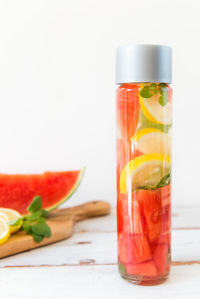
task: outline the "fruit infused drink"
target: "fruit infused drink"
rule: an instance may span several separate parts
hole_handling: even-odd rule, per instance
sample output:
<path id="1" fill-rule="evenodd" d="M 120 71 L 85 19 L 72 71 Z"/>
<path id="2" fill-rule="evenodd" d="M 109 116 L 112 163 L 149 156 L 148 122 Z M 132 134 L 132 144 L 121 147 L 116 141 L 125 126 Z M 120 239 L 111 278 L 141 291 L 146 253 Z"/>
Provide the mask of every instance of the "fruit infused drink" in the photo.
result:
<path id="1" fill-rule="evenodd" d="M 118 48 L 117 65 L 117 83 L 118 83 L 116 104 L 117 116 L 117 218 L 118 240 L 118 260 L 119 270 L 122 277 L 136 284 L 150 285 L 162 283 L 168 276 L 170 270 L 171 250 L 171 136 L 172 114 L 172 90 L 169 84 L 171 80 L 171 48 L 165 46 L 138 45 Z"/>

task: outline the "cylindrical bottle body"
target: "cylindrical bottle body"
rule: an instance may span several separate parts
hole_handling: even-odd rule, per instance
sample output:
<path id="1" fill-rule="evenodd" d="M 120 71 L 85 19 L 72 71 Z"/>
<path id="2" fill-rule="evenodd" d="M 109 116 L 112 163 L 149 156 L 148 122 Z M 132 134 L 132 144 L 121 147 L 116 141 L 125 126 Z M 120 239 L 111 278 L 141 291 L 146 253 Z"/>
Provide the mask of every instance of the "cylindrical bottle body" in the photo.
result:
<path id="1" fill-rule="evenodd" d="M 171 136 L 172 114 L 172 89 L 167 83 L 156 83 L 122 84 L 117 89 L 116 109 L 117 111 L 117 211 L 118 245 L 118 255 L 119 271 L 123 277 L 137 284 L 157 284 L 166 279 L 169 273 L 171 256 L 170 254 L 171 246 Z"/>

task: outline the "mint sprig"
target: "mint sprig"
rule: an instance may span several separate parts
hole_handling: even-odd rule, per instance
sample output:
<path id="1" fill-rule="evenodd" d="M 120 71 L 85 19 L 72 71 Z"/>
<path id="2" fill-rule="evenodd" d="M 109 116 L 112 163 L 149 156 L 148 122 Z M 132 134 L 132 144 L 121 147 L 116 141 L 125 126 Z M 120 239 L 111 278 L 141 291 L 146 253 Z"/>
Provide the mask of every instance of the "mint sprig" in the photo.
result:
<path id="1" fill-rule="evenodd" d="M 171 173 L 166 174 L 168 175 L 163 176 L 159 183 L 156 185 L 156 189 L 159 188 L 164 187 L 166 185 L 170 184 L 171 178 Z"/>
<path id="2" fill-rule="evenodd" d="M 145 185 L 138 187 L 138 189 L 147 190 L 155 190 L 159 188 L 161 188 L 169 184 L 170 184 L 171 178 L 171 173 L 169 173 L 167 174 L 161 178 L 161 179 L 157 184 L 153 186 L 149 185 Z"/>
<path id="3" fill-rule="evenodd" d="M 38 243 L 42 241 L 45 237 L 50 237 L 51 235 L 51 230 L 47 223 L 46 224 L 46 219 L 48 216 L 48 211 L 42 209 L 42 200 L 41 196 L 35 196 L 32 201 L 27 210 L 31 213 L 30 214 L 9 222 L 10 227 L 11 226 L 17 226 L 22 222 L 21 230 L 25 231 L 27 235 L 28 234 L 33 236 L 34 241 Z"/>
<path id="4" fill-rule="evenodd" d="M 140 96 L 144 98 L 150 98 L 154 95 L 159 93 L 160 94 L 159 98 L 159 102 L 161 106 L 165 106 L 168 102 L 167 88 L 167 84 L 166 83 L 162 83 L 156 84 L 157 83 L 152 83 L 148 85 L 145 85 L 140 91 Z"/>

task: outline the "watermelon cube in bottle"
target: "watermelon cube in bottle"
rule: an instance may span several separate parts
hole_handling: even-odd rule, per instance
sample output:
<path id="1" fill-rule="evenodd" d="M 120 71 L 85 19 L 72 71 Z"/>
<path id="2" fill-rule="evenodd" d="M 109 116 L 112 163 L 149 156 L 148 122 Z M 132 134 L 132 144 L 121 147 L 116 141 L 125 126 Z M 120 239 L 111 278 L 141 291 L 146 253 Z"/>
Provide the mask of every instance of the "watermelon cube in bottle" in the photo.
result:
<path id="1" fill-rule="evenodd" d="M 135 284 L 148 285 L 153 285 L 161 283 L 167 279 L 170 270 L 171 236 L 171 149 L 172 102 L 171 75 L 171 48 L 166 46 L 145 45 L 119 47 L 117 54 L 117 82 L 118 86 L 116 100 L 117 122 L 117 218 L 118 240 L 118 259 L 119 271 L 122 277 Z"/>

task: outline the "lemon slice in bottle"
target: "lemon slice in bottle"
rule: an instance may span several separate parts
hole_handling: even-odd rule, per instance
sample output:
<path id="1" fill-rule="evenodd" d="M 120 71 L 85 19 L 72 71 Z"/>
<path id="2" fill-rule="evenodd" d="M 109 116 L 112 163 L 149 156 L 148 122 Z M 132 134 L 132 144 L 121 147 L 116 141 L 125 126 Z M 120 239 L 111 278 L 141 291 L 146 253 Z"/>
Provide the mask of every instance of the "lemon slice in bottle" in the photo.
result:
<path id="1" fill-rule="evenodd" d="M 154 187 L 159 183 L 162 178 L 170 172 L 171 165 L 170 160 L 170 156 L 166 155 L 156 154 L 146 154 L 138 157 L 132 160 L 127 164 L 125 166 L 122 171 L 120 178 L 120 193 L 127 194 L 131 190 L 133 191 L 142 186 Z"/>
<path id="2" fill-rule="evenodd" d="M 164 106 L 160 105 L 159 100 L 160 95 L 159 94 L 155 94 L 150 98 L 143 98 L 140 96 L 139 98 L 140 102 L 140 106 L 142 111 L 148 120 L 149 120 L 155 123 L 165 125 L 171 125 L 172 121 L 172 104 L 169 100 L 168 103 Z"/>
<path id="3" fill-rule="evenodd" d="M 170 155 L 171 153 L 171 136 L 165 133 L 158 129 L 152 128 L 146 128 L 136 132 L 134 136 L 133 135 L 132 140 L 136 145 L 137 149 L 141 152 L 145 154 L 152 154 L 156 153 L 157 154 Z"/>
<path id="4" fill-rule="evenodd" d="M 15 220 L 22 217 L 20 213 L 15 210 L 7 208 L 0 208 L 0 213 L 2 213 L 6 215 L 8 219 L 8 222 L 14 220 Z M 9 226 L 10 230 L 10 232 L 11 234 L 16 232 L 21 228 L 22 222 L 21 220 L 21 223 L 19 225 L 15 226 Z"/>
<path id="5" fill-rule="evenodd" d="M 1 245 L 6 242 L 10 235 L 10 231 L 9 226 L 6 221 L 2 218 L 0 218 L 0 245 Z"/>

